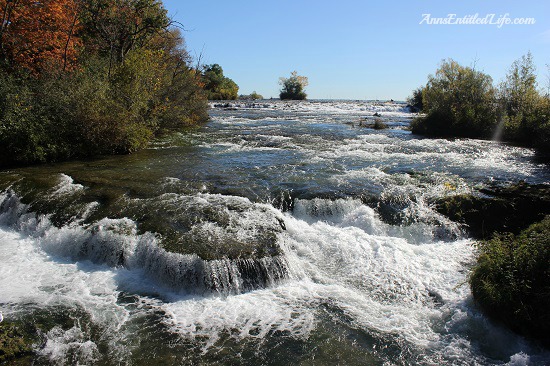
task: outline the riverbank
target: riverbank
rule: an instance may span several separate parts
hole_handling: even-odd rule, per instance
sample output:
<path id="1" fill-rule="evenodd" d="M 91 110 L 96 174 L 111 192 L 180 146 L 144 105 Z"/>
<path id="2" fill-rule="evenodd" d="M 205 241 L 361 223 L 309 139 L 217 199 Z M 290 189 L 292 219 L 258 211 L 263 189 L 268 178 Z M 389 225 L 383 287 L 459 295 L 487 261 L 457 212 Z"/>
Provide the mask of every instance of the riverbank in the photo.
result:
<path id="1" fill-rule="evenodd" d="M 539 340 L 549 348 L 550 342 L 547 331 L 550 326 L 550 318 L 548 311 L 550 304 L 550 190 L 549 184 L 539 185 L 529 185 L 523 182 L 518 184 L 502 187 L 491 187 L 480 189 L 476 195 L 470 194 L 453 196 L 439 199 L 436 204 L 436 210 L 455 221 L 462 223 L 473 237 L 484 240 L 477 243 L 477 257 L 470 276 L 469 281 L 474 299 L 490 317 L 519 333 Z"/>
<path id="2" fill-rule="evenodd" d="M 523 180 L 533 186 L 550 180 L 548 169 L 534 160 L 533 150 L 481 140 L 418 138 L 405 129 L 413 116 L 403 104 L 347 101 L 262 102 L 260 107 L 234 104 L 235 109 L 210 108 L 211 121 L 196 129 L 157 140 L 151 148 L 124 155 L 25 167 L 0 172 L 3 203 L 0 207 L 0 302 L 5 321 L 27 320 L 45 325 L 33 359 L 34 363 L 128 364 L 263 364 L 277 366 L 307 362 L 359 364 L 446 364 L 474 362 L 485 365 L 500 365 L 526 358 L 533 365 L 547 365 L 550 357 L 544 349 L 492 321 L 474 304 L 468 285 L 468 270 L 476 254 L 461 225 L 433 209 L 436 198 L 475 193 L 477 188 Z M 382 130 L 357 127 L 357 121 L 378 112 L 389 128 Z"/>

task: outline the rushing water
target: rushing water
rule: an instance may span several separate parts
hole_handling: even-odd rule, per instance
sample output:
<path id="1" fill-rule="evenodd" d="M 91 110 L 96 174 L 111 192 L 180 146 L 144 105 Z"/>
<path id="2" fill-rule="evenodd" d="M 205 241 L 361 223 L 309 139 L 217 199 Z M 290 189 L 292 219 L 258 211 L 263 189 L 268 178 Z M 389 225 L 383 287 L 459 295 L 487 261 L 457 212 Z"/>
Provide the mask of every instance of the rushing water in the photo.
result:
<path id="1" fill-rule="evenodd" d="M 365 102 L 312 102 L 290 103 L 265 101 L 254 104 L 234 103 L 227 108 L 212 106 L 212 121 L 202 128 L 157 142 L 153 148 L 128 156 L 0 171 L 0 307 L 5 319 L 39 327 L 35 364 L 113 364 L 376 365 L 503 365 L 549 365 L 550 353 L 486 319 L 474 305 L 466 281 L 474 253 L 471 242 L 459 226 L 433 211 L 434 198 L 470 192 L 479 187 L 522 180 L 533 183 L 549 183 L 548 167 L 535 163 L 533 151 L 488 141 L 425 139 L 413 136 L 405 129 L 412 116 L 402 104 Z M 377 131 L 364 126 L 380 117 L 390 128 Z"/>

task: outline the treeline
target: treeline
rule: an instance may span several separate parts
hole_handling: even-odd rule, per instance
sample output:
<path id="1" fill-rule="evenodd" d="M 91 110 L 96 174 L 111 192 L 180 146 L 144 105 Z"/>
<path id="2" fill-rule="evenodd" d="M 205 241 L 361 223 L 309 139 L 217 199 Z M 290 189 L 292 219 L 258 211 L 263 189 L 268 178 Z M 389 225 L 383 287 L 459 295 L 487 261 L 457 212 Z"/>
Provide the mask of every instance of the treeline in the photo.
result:
<path id="1" fill-rule="evenodd" d="M 238 93 L 239 87 L 233 80 L 225 76 L 224 75 L 222 67 L 218 64 L 213 64 L 211 65 L 204 65 L 202 73 L 202 78 L 207 97 L 210 100 L 236 100 L 238 97 Z"/>
<path id="2" fill-rule="evenodd" d="M 445 60 L 434 75 L 429 75 L 427 84 L 414 91 L 408 103 L 425 113 L 410 125 L 413 133 L 446 137 L 467 137 L 492 139 L 500 139 L 535 148 L 539 152 L 547 156 L 550 152 L 550 93 L 540 91 L 537 83 L 532 55 L 529 53 L 512 64 L 503 82 L 495 86 L 490 76 L 471 67 L 465 67 L 452 60 Z"/>
<path id="3" fill-rule="evenodd" d="M 0 166 L 55 161 L 101 154 L 126 153 L 145 147 L 151 138 L 164 132 L 195 124 L 207 119 L 207 101 L 201 72 L 194 68 L 177 25 L 169 18 L 161 0 L 44 0 L 39 2 L 30 0 L 0 0 L 0 150 Z"/>

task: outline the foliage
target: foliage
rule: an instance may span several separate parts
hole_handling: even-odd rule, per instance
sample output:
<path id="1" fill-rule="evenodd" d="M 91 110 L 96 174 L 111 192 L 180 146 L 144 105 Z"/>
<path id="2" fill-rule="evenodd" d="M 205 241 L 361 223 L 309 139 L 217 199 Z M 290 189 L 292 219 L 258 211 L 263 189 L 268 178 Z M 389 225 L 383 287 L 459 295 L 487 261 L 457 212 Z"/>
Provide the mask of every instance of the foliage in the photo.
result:
<path id="1" fill-rule="evenodd" d="M 528 123 L 527 131 L 530 131 L 530 139 L 526 140 L 523 140 L 523 143 L 536 148 L 539 153 L 546 156 L 550 156 L 550 96 L 547 95 L 540 99 L 533 112 L 533 116 Z"/>
<path id="2" fill-rule="evenodd" d="M 505 138 L 511 140 L 529 144 L 547 152 L 550 148 L 548 144 L 550 141 L 550 101 L 548 95 L 544 96 L 539 93 L 535 72 L 536 72 L 531 52 L 512 63 L 504 81 L 500 84 L 499 95 L 501 106 L 505 114 L 504 121 L 504 130 Z"/>
<path id="3" fill-rule="evenodd" d="M 280 100 L 304 100 L 308 97 L 304 90 L 308 83 L 308 77 L 298 75 L 297 71 L 293 71 L 289 78 L 280 77 L 279 84 L 283 86 L 280 92 Z"/>
<path id="4" fill-rule="evenodd" d="M 408 105 L 409 105 L 413 112 L 419 112 L 423 111 L 423 93 L 424 87 L 422 86 L 414 90 L 413 90 L 412 94 L 407 100 Z"/>
<path id="5" fill-rule="evenodd" d="M 256 92 L 257 91 L 253 91 L 251 94 L 247 95 L 241 95 L 240 94 L 239 99 L 250 100 L 260 100 L 264 99 L 264 97 Z"/>
<path id="6" fill-rule="evenodd" d="M 461 136 L 481 138 L 490 138 L 496 135 L 497 130 L 502 130 L 504 139 L 536 148 L 538 152 L 546 156 L 550 156 L 550 93 L 539 92 L 532 55 L 528 53 L 512 64 L 504 80 L 497 89 L 492 86 L 490 77 L 470 68 L 463 67 L 451 60 L 445 61 L 437 71 L 435 76 L 430 76 L 427 85 L 413 91 L 413 95 L 409 100 L 409 104 L 419 103 L 421 98 L 424 116 L 418 118 L 410 125 L 413 133 L 441 136 Z"/>
<path id="7" fill-rule="evenodd" d="M 550 327 L 550 271 L 550 215 L 542 221 L 534 224 L 517 236 L 510 234 L 496 236 L 491 240 L 478 243 L 479 254 L 477 262 L 471 274 L 470 283 L 474 297 L 487 313 L 508 325 L 513 329 L 523 334 L 540 338 L 547 342 L 550 341 L 547 331 Z"/>
<path id="8" fill-rule="evenodd" d="M 79 2 L 76 37 L 80 43 L 77 67 L 47 67 L 33 59 L 28 62 L 20 61 L 7 53 L 0 71 L 0 166 L 53 161 L 103 154 L 128 153 L 144 147 L 156 135 L 198 123 L 207 119 L 207 102 L 198 72 L 190 66 L 191 62 L 178 29 L 165 28 L 169 23 L 161 2 L 149 0 L 118 0 L 113 2 L 101 1 Z M 110 44 L 106 42 L 109 28 L 125 39 Z M 101 27 L 94 23 L 97 19 L 108 19 Z M 9 50 L 9 43 L 1 43 L 3 49 Z M 55 5 L 56 0 L 40 3 Z M 7 29 L 13 34 L 18 28 Z M 66 61 L 57 57 L 57 63 Z M 56 3 L 65 5 L 65 0 Z M 138 33 L 128 34 L 133 29 Z"/>
<path id="9" fill-rule="evenodd" d="M 496 127 L 499 119 L 498 110 L 496 103 L 496 91 L 492 84 L 491 77 L 472 68 L 462 66 L 452 60 L 445 60 L 434 75 L 430 75 L 422 93 L 423 109 L 426 115 L 415 120 L 411 126 L 414 133 L 420 133 L 443 136 L 484 137 L 490 136 Z"/>
<path id="10" fill-rule="evenodd" d="M 387 129 L 388 127 L 387 125 L 382 119 L 376 118 L 373 125 L 373 129 L 378 130 Z"/>
<path id="11" fill-rule="evenodd" d="M 158 34 L 162 34 L 170 27 L 171 23 L 161 1 L 155 0 L 91 0 L 83 2 L 81 16 L 83 27 L 81 35 L 90 52 L 98 52 L 109 59 L 110 64 L 124 61 L 125 57 L 130 51 L 146 47 Z"/>
<path id="12" fill-rule="evenodd" d="M 534 65 L 531 53 L 521 57 L 521 59 L 514 61 L 506 76 L 506 79 L 500 84 L 500 99 L 510 123 L 523 123 L 523 118 L 527 115 L 532 114 L 540 97 L 538 92 Z"/>
<path id="13" fill-rule="evenodd" d="M 208 100 L 235 100 L 238 96 L 238 85 L 232 80 L 224 76 L 222 67 L 217 64 L 204 66 L 203 73 L 203 79 L 204 87 L 207 93 Z"/>
<path id="14" fill-rule="evenodd" d="M 46 69 L 61 69 L 72 68 L 76 64 L 77 48 L 82 44 L 75 34 L 80 28 L 78 16 L 79 4 L 77 0 L 46 0 L 42 1 L 22 0 L 0 0 L 0 15 L 3 21 L 0 25 L 0 55 L 4 62 L 14 67 L 27 69 L 35 75 Z"/>

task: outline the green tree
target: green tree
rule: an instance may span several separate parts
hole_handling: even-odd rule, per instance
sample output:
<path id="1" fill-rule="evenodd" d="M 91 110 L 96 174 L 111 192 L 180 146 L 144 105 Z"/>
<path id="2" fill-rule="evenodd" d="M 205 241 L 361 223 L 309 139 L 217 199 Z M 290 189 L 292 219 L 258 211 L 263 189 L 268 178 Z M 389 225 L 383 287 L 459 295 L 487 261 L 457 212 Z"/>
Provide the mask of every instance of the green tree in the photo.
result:
<path id="1" fill-rule="evenodd" d="M 257 91 L 253 91 L 251 94 L 247 95 L 241 95 L 240 94 L 239 99 L 246 100 L 259 100 L 264 99 L 264 97 L 256 92 Z"/>
<path id="2" fill-rule="evenodd" d="M 234 81 L 229 78 L 224 76 L 222 67 L 218 64 L 204 66 L 203 73 L 203 80 L 208 99 L 213 100 L 234 100 L 238 98 L 238 93 L 239 87 Z"/>
<path id="3" fill-rule="evenodd" d="M 497 125 L 499 118 L 499 112 L 496 100 L 496 91 L 492 84 L 492 78 L 488 75 L 469 67 L 465 67 L 450 59 L 443 62 L 434 75 L 430 75 L 422 93 L 423 109 L 426 115 L 415 120 L 411 125 L 413 132 L 443 136 L 486 137 L 491 136 Z"/>
<path id="4" fill-rule="evenodd" d="M 308 97 L 304 90 L 308 83 L 308 77 L 298 75 L 297 71 L 293 71 L 289 78 L 280 77 L 279 84 L 283 87 L 280 91 L 280 100 L 304 100 Z"/>
<path id="5" fill-rule="evenodd" d="M 109 73 L 115 64 L 123 62 L 126 56 L 131 50 L 145 47 L 157 35 L 168 31 L 172 24 L 161 1 L 157 0 L 91 0 L 82 2 L 83 6 L 81 13 L 81 20 L 82 28 L 80 35 L 85 44 L 86 52 L 99 53 L 109 59 Z"/>
<path id="6" fill-rule="evenodd" d="M 527 140 L 531 139 L 533 133 L 541 122 L 540 119 L 542 111 L 541 108 L 542 98 L 537 89 L 536 70 L 531 53 L 528 53 L 513 63 L 508 71 L 505 79 L 500 85 L 499 95 L 502 106 L 505 113 L 505 131 L 507 138 L 518 140 Z"/>
<path id="7" fill-rule="evenodd" d="M 411 96 L 407 99 L 407 102 L 411 108 L 413 112 L 421 112 L 423 109 L 423 93 L 424 87 L 422 86 L 420 87 L 419 87 L 413 91 Z"/>

